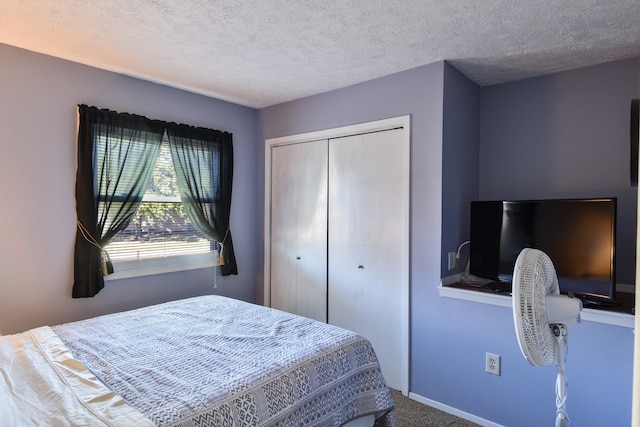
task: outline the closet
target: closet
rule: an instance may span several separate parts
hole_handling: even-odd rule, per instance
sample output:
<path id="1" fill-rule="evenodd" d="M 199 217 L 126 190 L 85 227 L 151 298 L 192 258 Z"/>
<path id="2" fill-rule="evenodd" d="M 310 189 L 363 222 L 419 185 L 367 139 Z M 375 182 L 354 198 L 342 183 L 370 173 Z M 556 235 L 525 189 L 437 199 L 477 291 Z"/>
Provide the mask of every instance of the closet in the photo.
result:
<path id="1" fill-rule="evenodd" d="M 408 389 L 408 294 L 409 212 L 409 116 L 311 133 L 267 140 L 265 158 L 265 305 L 353 330 L 370 340 L 378 356 L 388 385 L 406 394 Z"/>

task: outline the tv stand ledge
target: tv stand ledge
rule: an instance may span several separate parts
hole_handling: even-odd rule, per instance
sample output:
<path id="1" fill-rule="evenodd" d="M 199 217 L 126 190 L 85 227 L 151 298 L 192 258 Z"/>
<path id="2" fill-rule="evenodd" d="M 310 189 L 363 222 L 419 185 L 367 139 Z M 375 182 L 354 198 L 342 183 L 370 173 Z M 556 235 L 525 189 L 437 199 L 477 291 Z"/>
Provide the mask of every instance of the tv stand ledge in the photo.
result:
<path id="1" fill-rule="evenodd" d="M 631 313 L 635 303 L 635 293 L 617 292 L 616 302 L 610 305 L 604 304 L 597 305 L 593 304 L 585 305 L 581 313 L 581 319 L 584 321 L 589 321 L 625 327 L 633 329 L 635 325 L 635 316 Z M 512 308 L 512 297 L 503 293 L 498 293 L 486 288 L 464 284 L 460 279 L 460 274 L 442 278 L 438 288 L 440 296 L 486 304 Z"/>

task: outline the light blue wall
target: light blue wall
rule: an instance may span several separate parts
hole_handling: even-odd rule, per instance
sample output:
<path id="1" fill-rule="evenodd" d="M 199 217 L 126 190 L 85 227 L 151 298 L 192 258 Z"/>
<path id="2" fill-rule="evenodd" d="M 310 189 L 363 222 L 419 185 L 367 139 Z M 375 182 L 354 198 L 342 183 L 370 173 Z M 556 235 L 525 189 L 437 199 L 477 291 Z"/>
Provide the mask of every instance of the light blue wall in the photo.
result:
<path id="1" fill-rule="evenodd" d="M 218 293 L 254 302 L 258 261 L 257 210 L 258 185 L 256 148 L 257 110 L 230 103 L 0 44 L 0 168 L 0 333 L 11 333 L 46 324 L 52 324 L 204 293 Z M 213 289 L 213 268 L 179 273 L 110 282 L 95 298 L 72 300 L 73 268 L 73 244 L 75 237 L 75 172 L 77 116 L 76 105 L 81 103 L 155 118 L 228 131 L 234 133 L 235 166 L 231 221 L 240 275 L 218 279 L 218 289 Z"/>
<path id="2" fill-rule="evenodd" d="M 482 89 L 481 101 L 480 164 L 480 197 L 484 199 L 513 199 L 601 197 L 618 197 L 617 268 L 617 282 L 625 284 L 635 284 L 635 241 L 637 188 L 630 187 L 629 174 L 630 105 L 631 99 L 640 97 L 638 78 L 640 71 L 639 59 L 631 59 Z"/>
<path id="3" fill-rule="evenodd" d="M 548 145 L 548 150 L 574 151 L 572 144 L 579 143 L 604 125 L 619 113 L 629 114 L 620 106 L 613 110 L 609 92 L 612 81 L 623 79 L 629 98 L 637 95 L 637 62 L 622 64 L 623 75 L 597 72 L 598 79 L 586 79 L 579 88 L 594 86 L 608 115 L 585 118 L 585 123 L 565 122 L 567 111 L 529 109 L 530 117 L 513 122 L 513 118 L 532 97 L 557 97 L 556 91 L 571 99 L 572 88 L 588 69 L 565 75 L 569 86 L 534 87 L 542 93 L 521 92 L 520 85 L 527 88 L 531 81 L 480 89 L 447 64 L 438 63 L 346 88 L 264 109 L 259 113 L 263 139 L 329 128 L 404 114 L 412 115 L 411 202 L 411 392 L 476 416 L 507 426 L 532 426 L 553 425 L 555 414 L 555 368 L 532 368 L 521 355 L 515 335 L 511 309 L 440 297 L 436 288 L 441 274 L 446 276 L 446 254 L 468 238 L 468 203 L 480 196 L 506 194 L 493 189 L 498 182 L 513 189 L 508 197 L 520 197 L 520 190 L 528 196 L 535 188 L 528 179 L 513 175 L 522 169 L 532 171 L 537 165 L 518 160 L 518 167 L 509 166 L 519 151 L 513 147 L 522 137 L 519 132 L 530 132 L 529 123 L 534 121 L 554 143 Z M 570 328 L 571 337 L 567 372 L 570 380 L 568 407 L 573 426 L 629 425 L 631 410 L 631 381 L 634 333 L 627 328 L 584 322 Z M 598 157 L 613 150 L 621 165 L 598 172 L 605 181 L 615 180 L 618 193 L 629 197 L 621 205 L 635 204 L 633 190 L 625 191 L 620 177 L 626 164 L 618 147 L 611 147 L 612 132 L 606 132 L 590 149 L 597 150 Z M 502 355 L 502 375 L 498 377 L 484 373 L 485 352 Z M 573 184 L 566 176 L 546 177 L 548 185 L 563 187 Z M 579 117 L 582 104 L 566 99 Z M 568 132 L 575 125 L 592 127 L 589 131 Z M 588 179 L 597 191 L 602 186 L 597 177 Z M 509 97 L 497 97 L 503 91 L 510 93 Z M 598 92 L 597 86 L 605 84 L 607 89 Z M 509 173 L 497 166 L 505 164 Z M 615 135 L 629 132 L 627 127 Z"/>
<path id="4" fill-rule="evenodd" d="M 617 263 L 618 283 L 634 285 L 635 280 L 635 252 L 637 188 L 629 187 L 629 140 L 630 100 L 640 96 L 640 60 L 633 59 L 570 71 L 481 89 L 480 108 L 479 193 L 480 199 L 505 199 L 593 197 L 616 196 L 618 200 Z M 568 410 L 573 426 L 630 425 L 631 400 L 630 396 L 633 361 L 633 334 L 631 329 L 587 322 L 570 326 L 570 346 L 567 363 L 569 382 Z M 466 332 L 480 334 L 486 342 L 483 347 L 494 346 L 503 357 L 504 376 L 485 380 L 493 383 L 492 398 L 506 403 L 504 413 L 494 419 L 508 425 L 514 425 L 517 414 L 528 420 L 517 425 L 542 425 L 540 414 L 549 414 L 553 406 L 555 368 L 534 368 L 529 366 L 513 344 L 513 339 L 499 339 L 513 335 L 511 313 L 498 309 L 490 310 L 485 307 L 471 313 L 478 319 L 494 324 L 495 329 L 488 333 L 487 325 L 471 326 Z M 492 412 L 477 408 L 476 414 Z M 529 400 L 528 408 L 522 403 Z M 549 418 L 545 425 L 553 424 Z"/>
<path id="5" fill-rule="evenodd" d="M 447 335 L 451 328 L 448 311 L 457 301 L 442 301 L 436 289 L 440 279 L 442 205 L 443 113 L 443 100 L 445 73 L 453 69 L 441 62 L 338 90 L 260 110 L 264 138 L 271 138 L 410 114 L 411 118 L 411 216 L 410 227 L 411 249 L 410 261 L 411 291 L 411 390 L 427 397 L 433 397 L 432 389 L 441 390 L 448 384 L 436 377 L 445 372 L 434 357 L 441 357 L 455 369 L 448 374 L 453 381 L 461 381 L 460 371 L 469 368 L 469 351 L 451 351 L 449 344 L 456 341 L 453 335 Z M 380 315 L 384 314 L 384 307 L 380 307 Z M 458 403 L 457 398 L 447 403 Z M 474 362 L 480 363 L 479 357 Z"/>
<path id="6" fill-rule="evenodd" d="M 256 290 L 261 301 L 264 182 L 264 139 L 409 114 L 412 118 L 411 177 L 411 392 L 506 426 L 553 425 L 555 369 L 530 367 L 518 352 L 510 309 L 439 297 L 437 289 L 447 251 L 454 250 L 465 235 L 466 199 L 481 197 L 519 197 L 518 188 L 533 194 L 576 191 L 576 183 L 599 190 L 619 190 L 629 208 L 636 190 L 624 190 L 625 163 L 621 140 L 626 137 L 626 98 L 639 96 L 638 61 L 632 60 L 479 90 L 449 65 L 437 63 L 323 94 L 260 110 L 255 110 L 14 48 L 0 44 L 0 144 L 4 153 L 0 160 L 0 332 L 5 333 L 201 293 L 219 293 L 251 301 Z M 219 289 L 211 289 L 212 271 L 207 269 L 112 283 L 93 299 L 71 300 L 73 238 L 75 234 L 75 107 L 78 102 L 234 132 L 235 164 L 232 226 L 241 275 L 218 280 Z M 568 369 L 570 384 L 568 407 L 575 426 L 629 425 L 631 408 L 632 330 L 586 322 L 571 327 Z M 534 167 L 517 160 L 522 150 L 533 158 L 528 149 L 538 140 L 555 141 L 544 146 L 550 157 L 568 163 L 584 139 L 599 158 L 615 157 L 622 166 L 609 165 L 595 176 L 558 174 L 534 186 L 530 180 Z M 487 351 L 502 355 L 502 377 L 484 374 L 484 358 Z M 507 163 L 520 162 L 505 176 L 492 175 L 494 154 Z M 580 159 L 594 160 L 579 150 Z M 594 103 L 604 108 L 592 111 Z M 481 106 L 476 116 L 473 105 Z"/>
<path id="7" fill-rule="evenodd" d="M 469 240 L 469 230 L 470 200 L 478 200 L 479 188 L 479 114 L 480 88 L 447 63 L 444 84 L 443 146 L 442 195 L 442 249 L 441 270 L 444 277 L 464 270 L 469 251 L 468 244 L 461 248 L 459 266 L 449 272 L 447 253 L 456 251 L 463 243 Z"/>
<path id="8" fill-rule="evenodd" d="M 267 108 L 260 110 L 260 119 L 263 138 L 272 138 L 411 114 L 411 250 L 412 266 L 411 275 L 420 279 L 413 281 L 412 289 L 414 301 L 421 301 L 434 291 L 440 276 L 442 164 L 442 105 L 444 63 L 440 62 L 323 94 Z M 420 334 L 419 328 L 413 333 Z"/>

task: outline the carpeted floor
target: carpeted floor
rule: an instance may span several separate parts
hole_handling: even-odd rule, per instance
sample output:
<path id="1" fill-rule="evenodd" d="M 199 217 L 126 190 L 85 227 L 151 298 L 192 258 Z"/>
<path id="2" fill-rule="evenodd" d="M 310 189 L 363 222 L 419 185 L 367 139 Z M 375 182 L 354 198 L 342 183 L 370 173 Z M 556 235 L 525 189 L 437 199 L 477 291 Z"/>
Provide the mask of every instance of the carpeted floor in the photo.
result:
<path id="1" fill-rule="evenodd" d="M 396 427 L 479 427 L 478 425 L 435 408 L 420 403 L 402 395 L 399 391 L 391 389 L 392 396 L 396 405 L 395 414 Z"/>

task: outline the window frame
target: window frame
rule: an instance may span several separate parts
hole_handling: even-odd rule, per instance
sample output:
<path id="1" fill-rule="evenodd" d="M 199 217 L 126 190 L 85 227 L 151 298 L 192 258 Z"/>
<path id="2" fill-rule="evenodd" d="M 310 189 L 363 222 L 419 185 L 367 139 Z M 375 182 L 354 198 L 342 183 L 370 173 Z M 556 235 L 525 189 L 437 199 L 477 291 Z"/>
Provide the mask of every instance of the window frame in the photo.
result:
<path id="1" fill-rule="evenodd" d="M 104 281 L 109 281 L 139 277 L 205 268 L 215 267 L 219 266 L 219 260 L 218 251 L 212 250 L 211 252 L 202 254 L 181 255 L 168 257 L 128 261 L 113 261 L 114 273 L 104 277 Z"/>
<path id="2" fill-rule="evenodd" d="M 183 271 L 196 269 L 216 267 L 219 266 L 219 249 L 212 249 L 208 252 L 202 253 L 171 255 L 163 256 L 152 258 L 143 258 L 135 260 L 111 260 L 115 270 L 110 274 L 104 277 L 105 282 L 110 281 Z M 182 203 L 180 196 L 167 196 L 149 195 L 145 194 L 141 202 L 176 203 Z M 168 144 L 166 132 L 163 138 L 162 144 Z M 219 246 L 213 239 L 209 239 L 211 245 Z M 105 248 L 108 254 L 109 248 L 108 245 Z"/>

